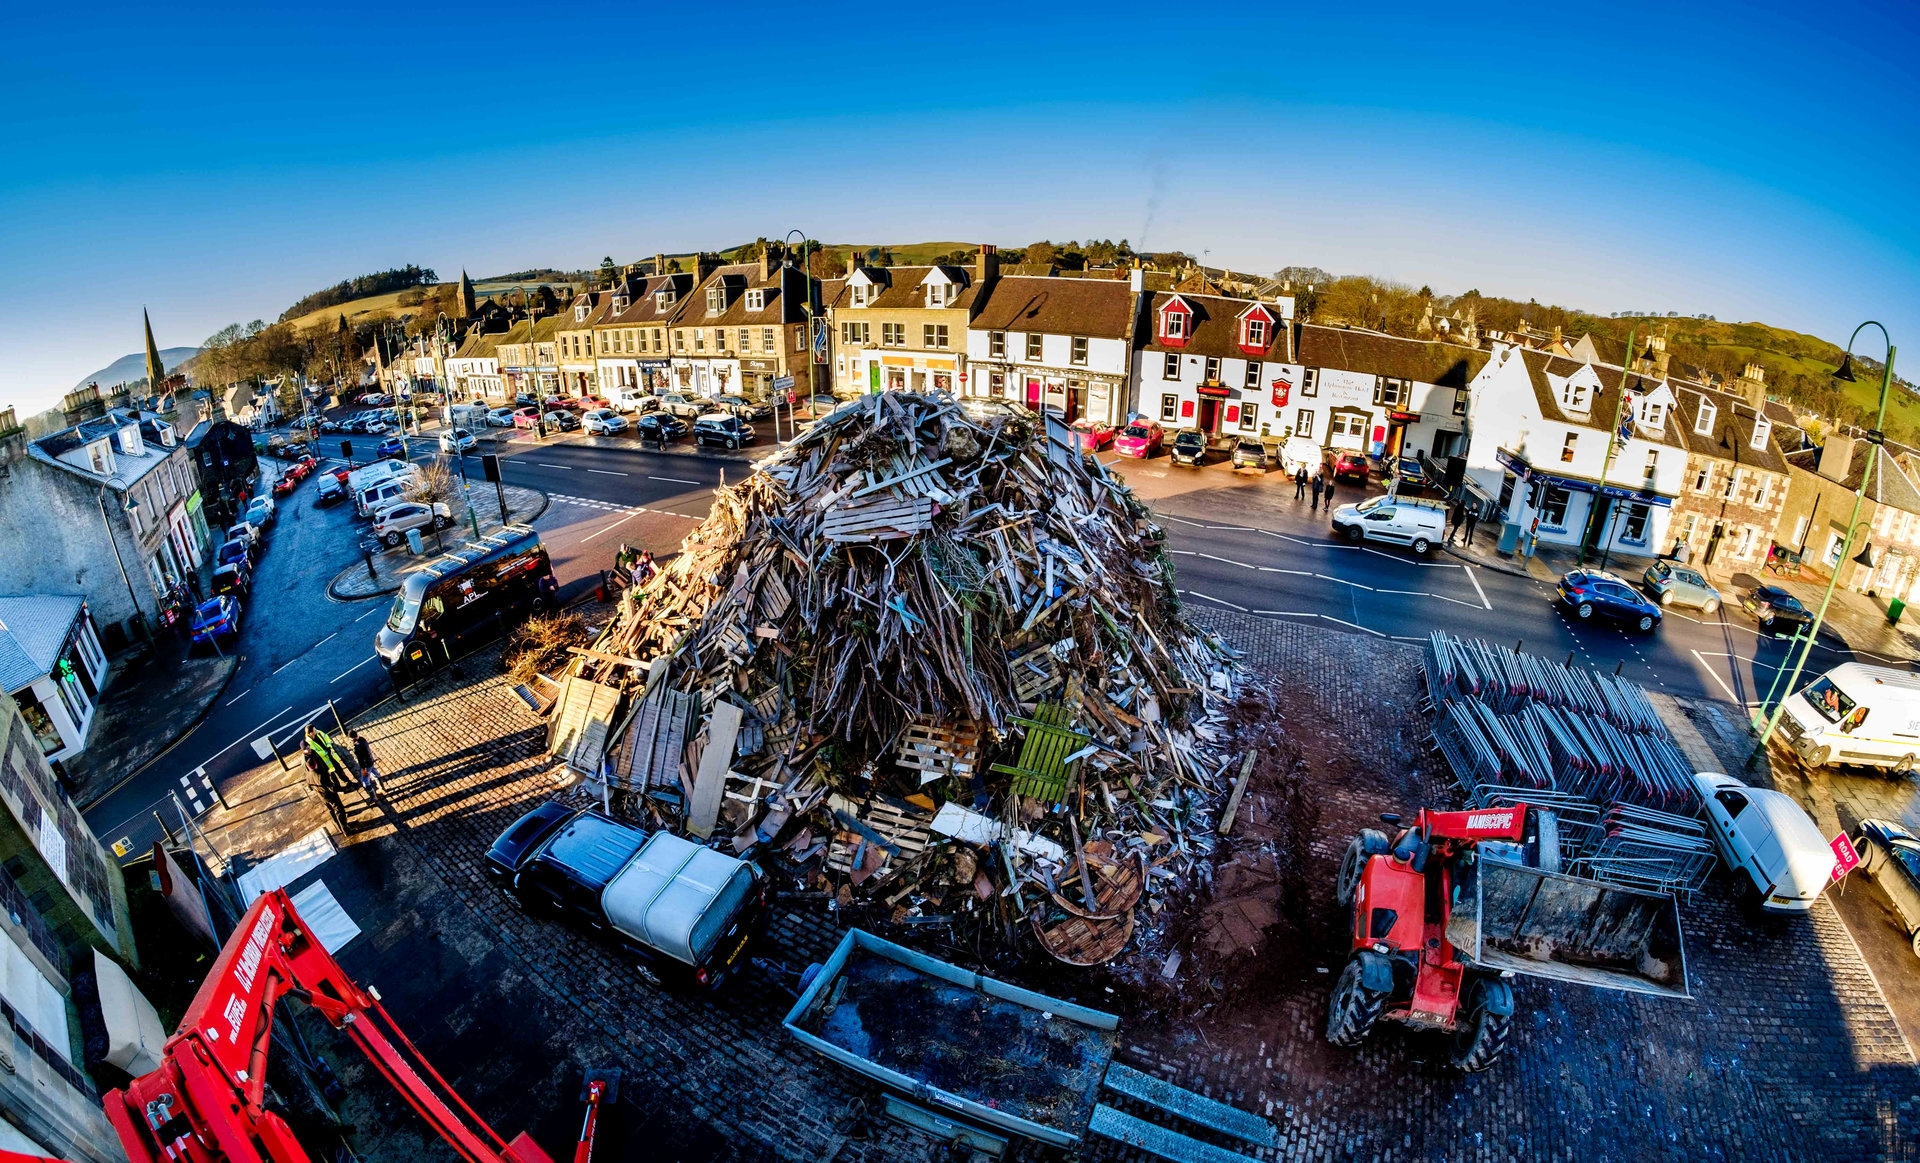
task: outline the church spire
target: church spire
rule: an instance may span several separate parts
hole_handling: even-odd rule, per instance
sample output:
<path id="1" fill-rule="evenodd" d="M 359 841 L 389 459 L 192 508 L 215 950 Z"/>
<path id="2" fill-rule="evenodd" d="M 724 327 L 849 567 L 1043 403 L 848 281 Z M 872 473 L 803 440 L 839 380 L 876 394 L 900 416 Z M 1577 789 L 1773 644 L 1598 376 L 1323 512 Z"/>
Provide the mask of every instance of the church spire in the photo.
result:
<path id="1" fill-rule="evenodd" d="M 143 323 L 145 330 L 145 340 L 146 366 L 148 381 L 148 394 L 160 393 L 162 383 L 167 375 L 155 341 L 147 311 L 143 306 Z"/>
<path id="2" fill-rule="evenodd" d="M 476 313 L 476 301 L 474 287 L 466 271 L 463 268 L 458 286 L 458 297 L 457 301 L 460 317 L 469 319 Z"/>

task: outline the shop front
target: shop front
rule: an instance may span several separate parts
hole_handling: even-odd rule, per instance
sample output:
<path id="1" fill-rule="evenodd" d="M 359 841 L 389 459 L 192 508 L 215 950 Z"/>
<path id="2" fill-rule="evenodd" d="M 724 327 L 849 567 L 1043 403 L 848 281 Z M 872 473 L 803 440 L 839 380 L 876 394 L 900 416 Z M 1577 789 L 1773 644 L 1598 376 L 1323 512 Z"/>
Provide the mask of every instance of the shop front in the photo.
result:
<path id="1" fill-rule="evenodd" d="M 1500 448 L 1495 457 L 1503 472 L 1498 508 L 1505 523 L 1499 549 L 1506 553 L 1536 542 L 1580 548 L 1589 553 L 1653 556 L 1664 543 L 1673 498 L 1644 488 L 1638 489 L 1541 471 L 1519 454 Z"/>

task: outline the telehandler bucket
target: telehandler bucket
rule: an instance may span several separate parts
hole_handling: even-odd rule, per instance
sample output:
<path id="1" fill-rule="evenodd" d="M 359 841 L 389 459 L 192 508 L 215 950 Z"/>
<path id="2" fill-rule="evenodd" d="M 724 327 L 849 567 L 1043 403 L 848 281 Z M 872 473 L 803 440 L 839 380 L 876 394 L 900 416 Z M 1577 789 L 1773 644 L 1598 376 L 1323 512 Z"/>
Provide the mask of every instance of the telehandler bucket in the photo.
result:
<path id="1" fill-rule="evenodd" d="M 1449 916 L 1446 935 L 1462 960 L 1489 971 L 1507 970 L 1560 981 L 1689 1000 L 1678 908 L 1675 899 L 1658 893 L 1560 874 L 1483 857 L 1458 886 L 1459 898 Z"/>

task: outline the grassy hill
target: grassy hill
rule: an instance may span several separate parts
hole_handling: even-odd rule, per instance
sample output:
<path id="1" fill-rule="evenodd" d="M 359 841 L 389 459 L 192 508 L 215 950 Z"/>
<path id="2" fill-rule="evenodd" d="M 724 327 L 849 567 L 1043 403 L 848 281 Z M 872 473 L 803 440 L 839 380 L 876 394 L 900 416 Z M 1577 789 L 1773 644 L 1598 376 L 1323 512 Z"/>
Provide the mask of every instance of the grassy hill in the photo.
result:
<path id="1" fill-rule="evenodd" d="M 322 328 L 333 330 L 339 317 L 344 314 L 350 326 L 391 318 L 410 313 L 411 307 L 402 307 L 399 302 L 402 296 L 414 296 L 424 291 L 431 292 L 435 287 L 417 287 L 353 300 L 315 311 L 288 321 L 288 325 L 301 332 Z M 439 287 L 451 287 L 453 284 L 438 284 Z"/>

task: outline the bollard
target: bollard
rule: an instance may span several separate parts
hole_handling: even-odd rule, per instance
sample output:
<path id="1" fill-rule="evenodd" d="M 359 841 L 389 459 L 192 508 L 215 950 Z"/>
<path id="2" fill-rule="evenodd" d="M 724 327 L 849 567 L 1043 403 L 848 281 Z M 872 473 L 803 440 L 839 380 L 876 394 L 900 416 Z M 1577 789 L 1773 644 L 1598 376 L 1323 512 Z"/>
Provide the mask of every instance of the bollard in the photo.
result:
<path id="1" fill-rule="evenodd" d="M 267 741 L 283 771 L 287 771 L 291 769 L 273 738 L 272 732 L 270 730 L 266 736 Z"/>
<path id="2" fill-rule="evenodd" d="M 337 711 L 337 707 L 332 699 L 328 699 L 327 704 L 341 736 L 345 737 L 350 734 L 345 727 L 343 722 Z"/>
<path id="3" fill-rule="evenodd" d="M 364 542 L 361 546 L 365 563 L 370 580 L 377 580 L 377 576 L 372 553 L 369 547 Z"/>
<path id="4" fill-rule="evenodd" d="M 1524 640 L 1520 639 L 1521 640 L 1516 640 L 1516 644 L 1513 651 L 1518 655 L 1521 651 Z"/>

